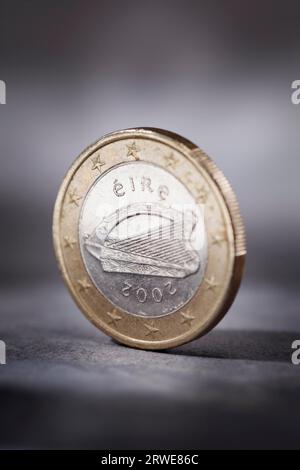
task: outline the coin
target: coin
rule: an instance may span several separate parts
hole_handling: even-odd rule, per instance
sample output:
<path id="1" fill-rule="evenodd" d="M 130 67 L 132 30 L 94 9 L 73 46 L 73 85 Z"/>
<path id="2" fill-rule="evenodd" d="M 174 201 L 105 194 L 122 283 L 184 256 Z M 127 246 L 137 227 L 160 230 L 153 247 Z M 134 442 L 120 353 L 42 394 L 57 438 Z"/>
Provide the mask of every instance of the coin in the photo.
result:
<path id="1" fill-rule="evenodd" d="M 159 129 L 138 128 L 119 131 L 106 135 L 88 148 L 77 158 L 64 178 L 55 203 L 53 222 L 53 233 L 55 252 L 62 275 L 73 297 L 82 311 L 92 323 L 119 342 L 133 347 L 147 349 L 163 349 L 180 345 L 206 333 L 220 321 L 231 305 L 240 284 L 246 254 L 245 233 L 235 194 L 223 174 L 206 154 L 191 142 L 176 134 Z"/>

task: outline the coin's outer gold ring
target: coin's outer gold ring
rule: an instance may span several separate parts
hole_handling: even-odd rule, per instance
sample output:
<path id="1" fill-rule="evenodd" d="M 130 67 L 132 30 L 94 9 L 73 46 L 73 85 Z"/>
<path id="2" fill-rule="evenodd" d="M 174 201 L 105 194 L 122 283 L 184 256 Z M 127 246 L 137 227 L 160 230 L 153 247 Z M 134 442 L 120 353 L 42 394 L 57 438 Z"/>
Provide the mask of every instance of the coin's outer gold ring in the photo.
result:
<path id="1" fill-rule="evenodd" d="M 150 128 L 138 128 L 119 131 L 106 135 L 81 153 L 70 168 L 65 177 L 59 190 L 54 209 L 53 222 L 53 238 L 56 257 L 63 277 L 70 292 L 78 306 L 92 323 L 119 342 L 134 347 L 144 349 L 164 349 L 177 346 L 197 338 L 212 329 L 223 317 L 233 301 L 239 287 L 242 276 L 246 253 L 245 232 L 235 195 L 228 181 L 212 160 L 201 150 L 187 139 L 165 130 Z M 164 167 L 168 164 L 168 156 L 164 152 L 169 149 L 176 154 L 179 163 L 170 169 L 196 196 L 199 191 L 199 181 L 204 184 L 210 201 L 207 220 L 208 234 L 210 238 L 209 253 L 206 276 L 197 292 L 183 309 L 162 317 L 148 319 L 131 315 L 117 308 L 98 291 L 90 279 L 86 270 L 81 256 L 78 237 L 78 226 L 81 207 L 86 193 L 99 175 L 91 172 L 91 159 L 100 151 L 119 146 L 121 156 L 114 160 L 114 151 L 109 151 L 106 164 L 109 169 L 128 160 L 125 151 L 125 143 L 133 141 L 140 142 L 146 149 L 141 158 Z M 217 225 L 221 228 L 224 238 L 216 238 Z M 147 153 L 147 147 L 154 150 Z"/>

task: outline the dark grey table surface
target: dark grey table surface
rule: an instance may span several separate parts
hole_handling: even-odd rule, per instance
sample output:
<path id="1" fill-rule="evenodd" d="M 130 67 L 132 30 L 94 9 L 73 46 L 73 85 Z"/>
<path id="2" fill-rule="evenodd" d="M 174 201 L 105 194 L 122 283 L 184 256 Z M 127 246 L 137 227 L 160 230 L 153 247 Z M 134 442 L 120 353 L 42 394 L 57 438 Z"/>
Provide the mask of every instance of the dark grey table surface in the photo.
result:
<path id="1" fill-rule="evenodd" d="M 7 103 L 0 106 L 0 180 L 1 246 L 0 281 L 0 339 L 7 342 L 7 365 L 0 365 L 0 448 L 140 448 L 299 447 L 300 395 L 300 367 L 291 365 L 291 342 L 300 338 L 299 289 L 299 176 L 300 172 L 299 141 L 300 104 L 292 104 L 292 82 L 299 79 L 300 21 L 300 2 L 248 2 L 247 8 L 238 7 L 238 2 L 168 0 L 155 2 L 137 0 L 125 1 L 78 0 L 0 1 L 0 77 L 7 85 Z M 208 335 L 187 345 L 166 352 L 144 352 L 120 346 L 94 328 L 76 308 L 59 279 L 53 253 L 51 231 L 53 207 L 59 185 L 75 157 L 88 145 L 107 133 L 119 129 L 144 125 L 172 130 L 194 142 L 210 155 L 228 178 L 237 194 L 247 231 L 247 257 L 245 281 L 234 305 L 221 324 Z"/>
<path id="2" fill-rule="evenodd" d="M 1 321 L 0 338 L 7 343 L 7 364 L 0 366 L 0 405 L 1 411 L 0 448 L 98 448 L 102 449 L 127 448 L 199 448 L 299 447 L 300 392 L 300 368 L 291 364 L 291 342 L 300 337 L 299 295 L 295 290 L 271 285 L 256 286 L 249 283 L 243 286 L 232 308 L 220 325 L 207 335 L 187 345 L 162 352 L 139 351 L 118 345 L 91 325 L 77 309 L 62 284 L 45 284 L 1 290 Z"/>

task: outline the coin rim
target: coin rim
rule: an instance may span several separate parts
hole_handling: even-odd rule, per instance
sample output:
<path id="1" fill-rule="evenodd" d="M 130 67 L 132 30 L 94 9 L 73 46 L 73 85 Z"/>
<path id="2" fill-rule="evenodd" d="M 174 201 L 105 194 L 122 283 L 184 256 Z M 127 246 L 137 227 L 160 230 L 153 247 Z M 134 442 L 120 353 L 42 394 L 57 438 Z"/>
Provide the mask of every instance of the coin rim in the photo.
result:
<path id="1" fill-rule="evenodd" d="M 74 162 L 66 174 L 58 193 L 54 208 L 53 221 L 53 239 L 56 258 L 63 278 L 73 298 L 78 306 L 92 323 L 119 342 L 134 347 L 144 349 L 165 349 L 183 344 L 203 335 L 213 328 L 224 316 L 233 301 L 239 287 L 241 280 L 245 261 L 246 251 L 245 231 L 235 194 L 230 184 L 221 171 L 216 165 L 203 151 L 190 141 L 179 135 L 169 131 L 153 128 L 133 128 L 114 132 L 106 135 L 84 150 Z M 172 145 L 177 147 L 185 156 L 188 152 L 189 157 L 197 162 L 207 173 L 219 190 L 229 214 L 233 232 L 233 240 L 234 260 L 228 289 L 213 319 L 209 319 L 196 334 L 192 331 L 174 338 L 153 341 L 149 340 L 140 340 L 122 335 L 113 329 L 96 321 L 85 308 L 84 302 L 80 300 L 68 275 L 62 251 L 60 236 L 60 216 L 66 192 L 74 174 L 81 164 L 99 148 L 109 143 L 121 139 L 138 137 L 155 138 L 159 141 L 162 137 L 166 137 L 172 141 Z"/>

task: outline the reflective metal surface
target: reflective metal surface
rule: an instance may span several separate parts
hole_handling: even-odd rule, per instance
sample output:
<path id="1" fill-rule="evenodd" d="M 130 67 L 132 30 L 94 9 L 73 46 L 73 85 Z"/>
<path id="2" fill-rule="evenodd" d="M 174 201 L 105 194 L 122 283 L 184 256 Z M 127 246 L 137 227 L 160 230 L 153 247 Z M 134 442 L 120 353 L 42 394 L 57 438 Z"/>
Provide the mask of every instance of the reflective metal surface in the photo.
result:
<path id="1" fill-rule="evenodd" d="M 207 245 L 202 206 L 197 203 L 187 188 L 170 172 L 156 165 L 139 161 L 120 164 L 99 176 L 89 191 L 83 203 L 79 226 L 79 235 L 82 256 L 87 270 L 97 289 L 114 304 L 129 313 L 148 316 L 161 316 L 175 311 L 181 307 L 192 297 L 202 281 L 207 261 Z"/>
<path id="2" fill-rule="evenodd" d="M 80 154 L 65 177 L 58 194 L 54 211 L 53 232 L 56 255 L 64 279 L 74 299 L 82 311 L 93 324 L 123 344 L 146 349 L 165 349 L 190 341 L 212 329 L 223 317 L 233 301 L 241 280 L 246 251 L 244 229 L 235 194 L 224 175 L 210 158 L 194 144 L 181 136 L 161 129 L 135 128 L 118 131 L 104 136 Z"/>

